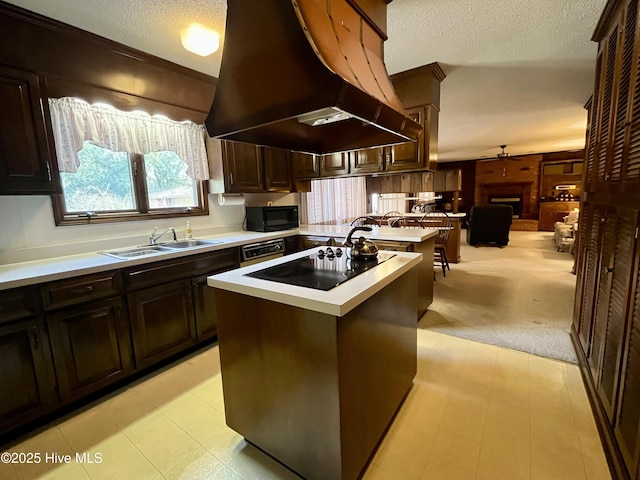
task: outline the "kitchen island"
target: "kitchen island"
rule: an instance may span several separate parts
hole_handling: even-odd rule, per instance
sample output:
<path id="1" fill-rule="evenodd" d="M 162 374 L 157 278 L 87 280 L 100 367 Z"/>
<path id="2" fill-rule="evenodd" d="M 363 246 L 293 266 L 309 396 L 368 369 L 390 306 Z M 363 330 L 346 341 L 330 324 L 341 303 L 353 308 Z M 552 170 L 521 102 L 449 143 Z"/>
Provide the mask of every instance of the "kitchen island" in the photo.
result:
<path id="1" fill-rule="evenodd" d="M 438 233 L 437 229 L 423 228 L 407 228 L 373 227 L 371 232 L 358 232 L 358 236 L 362 236 L 373 241 L 381 250 L 410 251 L 422 253 L 422 260 L 418 268 L 417 279 L 418 299 L 417 318 L 419 319 L 427 310 L 433 301 L 434 259 L 434 251 L 435 239 Z M 317 236 L 331 238 L 334 245 L 341 245 L 349 232 L 353 227 L 349 226 L 317 225 L 301 225 L 298 232 L 303 236 Z"/>
<path id="2" fill-rule="evenodd" d="M 251 277 L 247 274 L 317 254 L 317 248 L 209 277 L 208 284 L 215 288 L 218 317 L 218 333 L 226 419 L 228 426 L 306 479 L 356 479 L 363 471 L 411 386 L 416 372 L 417 337 L 416 323 L 417 291 L 415 287 L 417 270 L 423 255 L 397 251 L 393 257 L 329 290 L 324 291 Z"/>

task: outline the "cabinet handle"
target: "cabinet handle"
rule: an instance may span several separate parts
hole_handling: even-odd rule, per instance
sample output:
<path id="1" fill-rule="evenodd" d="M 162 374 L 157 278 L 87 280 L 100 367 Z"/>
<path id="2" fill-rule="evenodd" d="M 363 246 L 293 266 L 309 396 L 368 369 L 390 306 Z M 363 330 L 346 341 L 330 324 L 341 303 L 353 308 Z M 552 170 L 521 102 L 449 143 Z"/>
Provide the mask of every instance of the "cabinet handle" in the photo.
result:
<path id="1" fill-rule="evenodd" d="M 614 269 L 615 268 L 609 267 L 607 267 L 606 270 L 607 273 L 613 273 Z"/>
<path id="2" fill-rule="evenodd" d="M 233 185 L 234 181 L 233 183 L 233 172 L 231 172 L 230 171 L 229 176 L 230 185 Z"/>
<path id="3" fill-rule="evenodd" d="M 38 337 L 37 335 L 36 328 L 34 327 L 29 330 L 30 341 L 32 349 L 37 350 L 39 349 Z"/>
<path id="4" fill-rule="evenodd" d="M 94 286 L 90 285 L 85 287 L 71 290 L 71 293 L 76 294 L 80 294 L 89 293 L 93 291 L 94 290 Z"/>
<path id="5" fill-rule="evenodd" d="M 392 158 L 392 156 L 390 152 L 389 151 L 386 155 L 386 160 L 388 164 L 392 164 L 393 163 Z"/>

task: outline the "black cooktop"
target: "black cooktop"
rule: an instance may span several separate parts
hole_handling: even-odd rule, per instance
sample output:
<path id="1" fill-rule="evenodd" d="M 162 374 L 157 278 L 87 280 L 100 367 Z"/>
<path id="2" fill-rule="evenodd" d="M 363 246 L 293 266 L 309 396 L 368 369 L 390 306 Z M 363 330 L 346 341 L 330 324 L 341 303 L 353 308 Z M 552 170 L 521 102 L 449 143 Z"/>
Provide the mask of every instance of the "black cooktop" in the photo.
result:
<path id="1" fill-rule="evenodd" d="M 327 247 L 313 254 L 261 270 L 244 275 L 265 280 L 327 291 L 395 256 L 395 254 L 387 252 L 378 252 L 377 258 L 369 260 L 355 260 L 347 258 L 343 249 Z"/>

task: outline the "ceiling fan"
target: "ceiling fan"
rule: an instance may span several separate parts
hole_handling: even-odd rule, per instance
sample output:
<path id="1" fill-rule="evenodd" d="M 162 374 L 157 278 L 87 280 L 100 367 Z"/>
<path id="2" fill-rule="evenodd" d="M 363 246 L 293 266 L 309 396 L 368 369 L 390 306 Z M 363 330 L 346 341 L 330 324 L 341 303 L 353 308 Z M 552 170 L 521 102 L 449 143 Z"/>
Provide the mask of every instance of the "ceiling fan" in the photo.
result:
<path id="1" fill-rule="evenodd" d="M 487 158 L 479 160 L 481 161 L 489 161 L 502 160 L 502 176 L 506 176 L 506 160 L 510 160 L 519 161 L 519 158 L 510 157 L 509 153 L 505 151 L 507 146 L 508 145 L 504 144 L 500 146 L 501 152 L 497 153 L 496 158 Z"/>
<path id="2" fill-rule="evenodd" d="M 500 147 L 502 150 L 502 152 L 498 153 L 496 156 L 497 159 L 506 159 L 509 157 L 509 153 L 505 152 L 505 149 L 507 145 L 506 144 L 504 145 L 500 145 Z"/>

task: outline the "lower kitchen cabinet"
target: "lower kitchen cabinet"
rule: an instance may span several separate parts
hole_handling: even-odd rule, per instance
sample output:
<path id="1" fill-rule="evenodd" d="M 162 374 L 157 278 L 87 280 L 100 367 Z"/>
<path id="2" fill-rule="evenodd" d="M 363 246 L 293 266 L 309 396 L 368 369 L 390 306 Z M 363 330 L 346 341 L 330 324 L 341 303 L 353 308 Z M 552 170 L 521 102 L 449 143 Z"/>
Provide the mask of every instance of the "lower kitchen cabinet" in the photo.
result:
<path id="1" fill-rule="evenodd" d="M 34 317 L 13 323 L 0 325 L 0 357 L 2 364 L 0 371 L 0 427 L 0 434 L 12 429 L 34 419 L 52 409 L 58 401 L 55 391 L 55 376 L 53 371 L 48 339 L 42 323 Z"/>
<path id="2" fill-rule="evenodd" d="M 131 339 L 128 319 L 123 301 L 120 296 L 60 310 L 47 315 L 47 320 L 53 355 L 61 399 L 65 401 L 75 400 L 125 377 L 132 372 Z"/>
<path id="3" fill-rule="evenodd" d="M 148 367 L 185 349 L 195 344 L 197 340 L 192 295 L 192 287 L 190 279 L 183 279 L 128 293 L 129 315 L 132 328 L 135 360 L 137 368 L 142 369 Z"/>
<path id="4" fill-rule="evenodd" d="M 214 293 L 214 288 L 207 286 L 207 278 L 209 274 L 206 274 L 192 279 L 193 299 L 196 327 L 197 338 L 198 342 L 217 336 L 217 314 Z"/>

